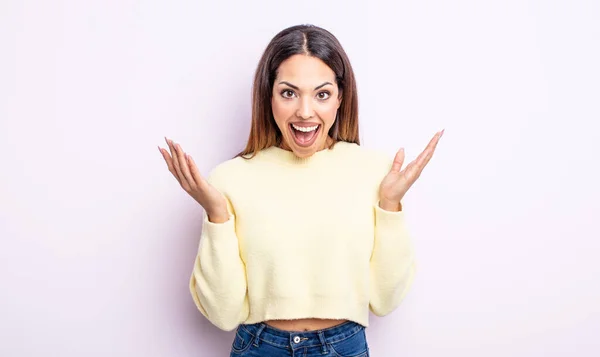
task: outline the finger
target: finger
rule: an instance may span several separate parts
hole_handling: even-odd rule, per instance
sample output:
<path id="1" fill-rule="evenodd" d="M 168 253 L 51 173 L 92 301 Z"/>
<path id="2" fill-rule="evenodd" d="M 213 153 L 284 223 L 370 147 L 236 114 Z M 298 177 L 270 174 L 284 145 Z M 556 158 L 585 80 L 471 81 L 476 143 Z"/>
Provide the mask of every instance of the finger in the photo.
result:
<path id="1" fill-rule="evenodd" d="M 436 133 L 429 143 L 426 148 L 414 161 L 409 164 L 405 170 L 405 176 L 408 180 L 413 181 L 420 177 L 421 174 L 425 167 L 432 157 L 436 147 L 439 140 L 443 134 L 444 130 L 440 132 Z"/>
<path id="2" fill-rule="evenodd" d="M 442 130 L 434 135 L 434 136 L 430 141 L 422 153 L 418 156 L 416 160 L 418 165 L 422 167 L 423 167 L 428 163 L 431 158 L 440 139 L 444 132 L 444 130 Z"/>
<path id="3" fill-rule="evenodd" d="M 188 154 L 186 154 L 189 169 L 195 183 L 199 186 L 201 186 L 205 181 L 201 174 L 200 173 L 196 164 L 192 157 Z"/>
<path id="4" fill-rule="evenodd" d="M 406 166 L 406 167 L 402 172 L 404 176 L 407 181 L 414 182 L 421 174 L 424 168 L 431 158 L 439 141 L 444 132 L 444 129 L 434 135 L 423 152 L 414 160 Z"/>
<path id="5" fill-rule="evenodd" d="M 422 170 L 425 166 L 426 166 L 432 157 L 434 153 L 435 149 L 435 146 L 433 149 L 429 150 L 427 154 L 423 159 L 420 165 Z"/>
<path id="6" fill-rule="evenodd" d="M 166 150 L 159 147 L 159 151 L 160 151 L 163 157 L 167 164 L 168 168 L 168 169 L 173 175 L 178 182 L 181 183 L 178 177 L 174 167 L 173 164 L 171 157 L 167 151 Z"/>
<path id="7" fill-rule="evenodd" d="M 181 144 L 175 144 L 178 156 L 179 166 L 183 174 L 185 179 L 190 187 L 192 188 L 196 187 L 196 183 L 193 178 L 190 172 L 187 161 L 186 157 L 187 155 L 183 150 L 180 145 Z"/>
<path id="8" fill-rule="evenodd" d="M 169 147 L 173 160 L 172 160 L 175 172 L 176 172 L 177 178 L 180 183 L 185 190 L 189 189 L 189 186 L 188 186 L 184 176 L 179 166 L 179 162 L 174 142 L 170 139 L 165 139 Z"/>
<path id="9" fill-rule="evenodd" d="M 400 172 L 401 169 L 405 158 L 404 148 L 401 148 L 396 154 L 391 168 L 391 172 Z"/>

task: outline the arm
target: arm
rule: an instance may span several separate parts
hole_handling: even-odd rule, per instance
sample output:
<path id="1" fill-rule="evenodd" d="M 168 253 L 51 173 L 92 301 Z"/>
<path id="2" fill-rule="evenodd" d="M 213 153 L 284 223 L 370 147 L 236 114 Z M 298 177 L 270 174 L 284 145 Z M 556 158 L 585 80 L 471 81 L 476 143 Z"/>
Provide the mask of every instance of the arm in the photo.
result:
<path id="1" fill-rule="evenodd" d="M 184 190 L 204 208 L 204 221 L 198 250 L 189 282 L 189 288 L 195 304 L 202 314 L 215 325 L 224 330 L 232 330 L 241 322 L 247 319 L 249 312 L 249 306 L 246 293 L 247 289 L 245 266 L 240 256 L 237 236 L 235 230 L 235 213 L 230 201 L 223 194 L 223 185 L 231 174 L 222 170 L 224 163 L 213 170 L 206 180 L 202 177 L 192 157 L 183 151 L 180 145 L 165 137 L 170 152 L 158 147 L 170 171 Z"/>
<path id="2" fill-rule="evenodd" d="M 246 320 L 249 314 L 249 306 L 247 294 L 247 286 L 245 266 L 240 256 L 238 240 L 235 230 L 235 216 L 229 200 L 227 200 L 229 217 L 225 220 L 217 219 L 213 223 L 205 211 L 203 215 L 203 224 L 198 251 L 189 284 L 190 291 L 196 306 L 209 321 L 222 330 L 229 331 L 234 329 L 241 323 Z"/>
<path id="3" fill-rule="evenodd" d="M 412 284 L 415 272 L 414 252 L 411 243 L 410 236 L 405 224 L 405 218 L 400 204 L 399 211 L 383 209 L 388 208 L 385 204 L 381 203 L 375 206 L 375 232 L 374 245 L 370 263 L 370 309 L 376 316 L 385 316 L 397 308 L 408 292 Z"/>
<path id="4" fill-rule="evenodd" d="M 402 169 L 405 157 L 403 148 L 396 153 L 391 168 L 381 182 L 379 189 L 379 201 L 375 208 L 375 228 L 374 245 L 370 263 L 370 291 L 371 295 L 370 308 L 376 315 L 383 316 L 393 311 L 404 298 L 413 282 L 416 266 L 409 232 L 406 227 L 401 202 L 405 194 L 418 178 L 431 158 L 444 130 L 435 134 L 425 149 L 417 158 Z"/>

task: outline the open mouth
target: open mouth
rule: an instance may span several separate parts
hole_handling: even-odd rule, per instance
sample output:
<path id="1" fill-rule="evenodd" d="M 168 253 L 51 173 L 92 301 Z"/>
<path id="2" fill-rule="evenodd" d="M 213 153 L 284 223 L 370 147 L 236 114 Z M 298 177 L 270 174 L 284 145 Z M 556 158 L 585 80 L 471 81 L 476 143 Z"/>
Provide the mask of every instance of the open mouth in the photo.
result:
<path id="1" fill-rule="evenodd" d="M 297 145 L 303 147 L 307 147 L 313 144 L 316 139 L 321 128 L 321 124 L 316 124 L 312 126 L 301 126 L 290 124 L 289 126 L 295 141 Z"/>

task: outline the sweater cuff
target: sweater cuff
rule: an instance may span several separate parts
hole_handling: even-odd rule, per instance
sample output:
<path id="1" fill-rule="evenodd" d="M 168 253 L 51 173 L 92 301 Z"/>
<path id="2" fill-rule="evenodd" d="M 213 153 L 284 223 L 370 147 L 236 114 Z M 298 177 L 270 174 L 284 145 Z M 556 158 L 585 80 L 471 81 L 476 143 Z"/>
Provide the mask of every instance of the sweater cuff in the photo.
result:
<path id="1" fill-rule="evenodd" d="M 385 230 L 390 229 L 393 231 L 397 231 L 403 229 L 405 224 L 405 216 L 404 211 L 389 211 L 382 209 L 379 205 L 379 201 L 375 206 L 375 220 L 376 226 Z"/>
<path id="2" fill-rule="evenodd" d="M 211 237 L 216 237 L 229 235 L 233 232 L 235 232 L 235 217 L 233 214 L 229 214 L 228 220 L 222 223 L 217 223 L 209 221 L 208 217 L 205 213 L 204 215 L 203 230 L 205 230 L 206 234 Z"/>

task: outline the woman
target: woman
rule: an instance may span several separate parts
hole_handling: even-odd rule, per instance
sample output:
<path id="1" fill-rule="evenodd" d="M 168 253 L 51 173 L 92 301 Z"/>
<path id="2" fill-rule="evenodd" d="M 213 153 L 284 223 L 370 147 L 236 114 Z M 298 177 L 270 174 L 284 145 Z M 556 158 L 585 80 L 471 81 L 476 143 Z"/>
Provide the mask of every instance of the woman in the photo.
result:
<path id="1" fill-rule="evenodd" d="M 268 45 L 257 68 L 253 89 L 252 125 L 246 148 L 234 158 L 218 165 L 205 179 L 200 174 L 194 161 L 179 145 L 168 139 L 169 151 L 159 148 L 171 172 L 182 186 L 204 209 L 204 222 L 197 256 L 190 281 L 190 289 L 194 302 L 202 314 L 217 327 L 229 331 L 237 329 L 230 356 L 368 356 L 369 352 L 364 330 L 368 325 L 369 310 L 379 316 L 387 315 L 399 305 L 412 283 L 415 267 L 411 242 L 404 221 L 401 200 L 429 161 L 443 132 L 438 132 L 418 158 L 403 169 L 404 153 L 401 148 L 392 161 L 383 155 L 359 146 L 357 94 L 353 71 L 346 54 L 336 38 L 329 32 L 316 26 L 305 25 L 288 28 L 276 35 Z"/>

